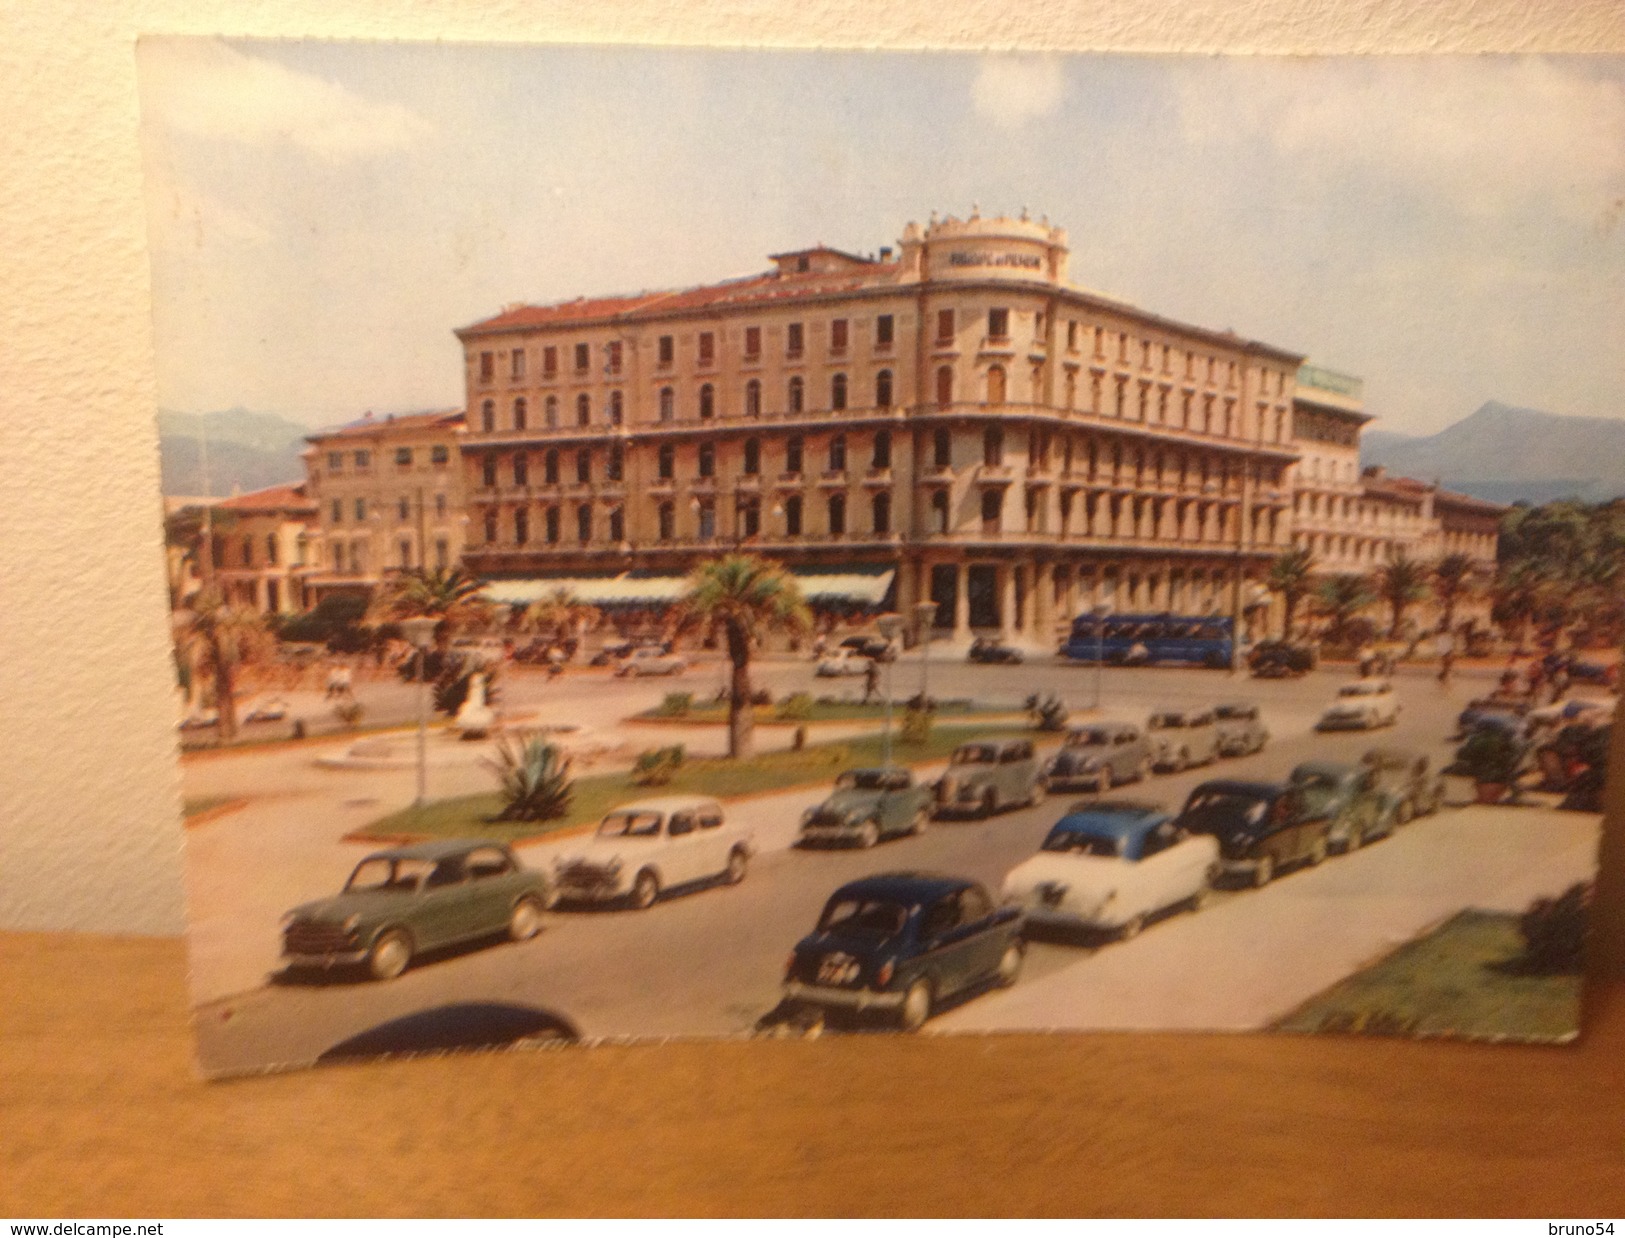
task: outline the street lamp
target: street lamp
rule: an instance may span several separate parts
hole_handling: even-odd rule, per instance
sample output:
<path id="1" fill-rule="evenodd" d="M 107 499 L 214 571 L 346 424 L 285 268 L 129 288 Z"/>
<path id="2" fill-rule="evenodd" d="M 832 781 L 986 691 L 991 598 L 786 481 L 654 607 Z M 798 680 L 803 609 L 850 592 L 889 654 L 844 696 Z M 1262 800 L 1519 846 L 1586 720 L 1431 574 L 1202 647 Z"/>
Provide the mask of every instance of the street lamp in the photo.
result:
<path id="1" fill-rule="evenodd" d="M 892 664 L 895 660 L 895 654 L 886 662 L 885 705 L 885 722 L 883 736 L 883 767 L 890 767 L 891 761 L 892 741 L 891 737 L 892 717 Z M 877 621 L 877 629 L 889 647 L 900 632 L 904 621 L 899 614 L 887 614 L 879 617 Z"/>
<path id="2" fill-rule="evenodd" d="M 1102 679 L 1104 662 L 1103 649 L 1104 620 L 1111 615 L 1113 608 L 1110 600 L 1102 599 L 1091 607 L 1096 637 L 1096 656 L 1094 686 L 1094 708 L 1097 712 L 1102 706 Z"/>
<path id="3" fill-rule="evenodd" d="M 914 607 L 917 635 L 921 650 L 920 661 L 921 665 L 920 696 L 922 709 L 928 705 L 928 681 L 929 651 L 937 609 L 937 603 L 930 601 L 916 602 Z"/>
<path id="4" fill-rule="evenodd" d="M 420 808 L 426 803 L 426 733 L 427 711 L 426 654 L 432 644 L 433 636 L 439 620 L 432 616 L 420 616 L 402 620 L 400 625 L 404 638 L 417 650 L 418 708 L 417 776 L 417 791 L 414 806 Z"/>

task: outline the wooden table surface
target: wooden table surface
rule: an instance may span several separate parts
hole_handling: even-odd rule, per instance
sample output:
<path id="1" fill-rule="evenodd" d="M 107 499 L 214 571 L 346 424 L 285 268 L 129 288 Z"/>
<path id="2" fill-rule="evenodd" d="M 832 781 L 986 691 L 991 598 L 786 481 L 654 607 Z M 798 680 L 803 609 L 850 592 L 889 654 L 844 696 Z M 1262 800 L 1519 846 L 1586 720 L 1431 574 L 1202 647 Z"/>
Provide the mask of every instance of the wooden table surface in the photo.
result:
<path id="1" fill-rule="evenodd" d="M 181 941 L 15 933 L 0 938 L 0 1215 L 26 1218 L 227 1215 L 871 1214 L 1200 1215 L 1473 1215 L 1590 1218 L 1625 1214 L 1625 982 L 1593 982 L 1583 1042 L 1561 1049 L 1356 1038 L 1168 1034 L 890 1038 L 853 1037 L 804 1042 L 695 1043 L 479 1055 L 346 1066 L 212 1084 L 193 1074 Z"/>

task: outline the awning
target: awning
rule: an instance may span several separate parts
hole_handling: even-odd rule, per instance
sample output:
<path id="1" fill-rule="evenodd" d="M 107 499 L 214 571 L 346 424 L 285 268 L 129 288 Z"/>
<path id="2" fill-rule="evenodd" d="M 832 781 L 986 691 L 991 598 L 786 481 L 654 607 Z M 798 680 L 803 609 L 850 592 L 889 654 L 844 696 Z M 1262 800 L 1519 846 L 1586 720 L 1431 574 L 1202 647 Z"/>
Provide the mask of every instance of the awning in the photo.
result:
<path id="1" fill-rule="evenodd" d="M 492 602 L 522 607 L 551 596 L 563 588 L 578 601 L 597 606 L 634 605 L 668 605 L 680 599 L 687 590 L 687 577 L 676 575 L 649 575 L 629 572 L 611 576 L 583 577 L 533 577 L 489 581 L 483 595 Z M 808 602 L 839 602 L 874 607 L 881 605 L 891 588 L 895 570 L 884 566 L 855 565 L 838 569 L 790 569 Z"/>

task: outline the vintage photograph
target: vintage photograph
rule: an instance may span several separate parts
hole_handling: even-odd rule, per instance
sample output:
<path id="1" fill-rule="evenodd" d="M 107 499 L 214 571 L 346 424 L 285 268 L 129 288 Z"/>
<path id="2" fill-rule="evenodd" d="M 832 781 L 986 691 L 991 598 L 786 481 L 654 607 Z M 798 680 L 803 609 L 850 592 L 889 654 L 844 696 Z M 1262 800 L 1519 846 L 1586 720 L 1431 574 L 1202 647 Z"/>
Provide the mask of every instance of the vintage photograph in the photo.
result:
<path id="1" fill-rule="evenodd" d="M 1625 611 L 1625 61 L 1610 57 L 1226 58 L 436 45 L 163 38 L 139 47 L 154 294 L 163 492 L 185 814 L 192 1002 L 202 1071 L 218 1076 L 386 1054 L 687 1037 L 1218 1029 L 1554 1042 L 1574 1039 Z"/>

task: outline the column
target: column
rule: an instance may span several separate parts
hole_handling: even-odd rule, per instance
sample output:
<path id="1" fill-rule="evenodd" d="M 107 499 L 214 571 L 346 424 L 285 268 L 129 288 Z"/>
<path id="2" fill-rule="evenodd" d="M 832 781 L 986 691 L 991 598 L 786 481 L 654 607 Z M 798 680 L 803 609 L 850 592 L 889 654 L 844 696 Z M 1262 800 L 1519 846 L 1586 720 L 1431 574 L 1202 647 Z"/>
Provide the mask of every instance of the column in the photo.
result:
<path id="1" fill-rule="evenodd" d="M 1033 617 L 1033 638 L 1046 646 L 1053 642 L 1055 626 L 1055 591 L 1056 587 L 1055 564 L 1045 561 L 1037 566 L 1031 609 Z"/>
<path id="2" fill-rule="evenodd" d="M 968 565 L 962 561 L 956 565 L 956 584 L 954 604 L 954 619 L 953 640 L 969 642 L 970 637 L 968 582 Z"/>
<path id="3" fill-rule="evenodd" d="M 1006 563 L 996 566 L 996 578 L 999 597 L 999 628 L 1001 636 L 1006 639 L 1010 638 L 1014 632 L 1015 608 L 1015 566 Z"/>

